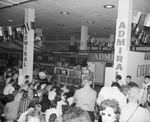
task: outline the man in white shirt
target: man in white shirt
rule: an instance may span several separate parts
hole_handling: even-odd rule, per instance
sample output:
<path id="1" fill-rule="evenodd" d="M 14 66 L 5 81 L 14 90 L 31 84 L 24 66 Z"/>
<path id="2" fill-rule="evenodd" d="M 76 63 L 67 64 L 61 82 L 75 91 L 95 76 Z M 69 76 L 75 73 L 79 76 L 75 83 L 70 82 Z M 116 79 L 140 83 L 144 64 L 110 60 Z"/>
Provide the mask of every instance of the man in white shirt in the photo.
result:
<path id="1" fill-rule="evenodd" d="M 51 107 L 52 108 L 47 109 L 45 112 L 45 122 L 49 122 L 49 118 L 51 114 L 55 113 L 58 119 L 59 113 L 60 112 L 56 109 L 57 105 L 57 102 L 55 101 L 53 101 Z"/>
<path id="2" fill-rule="evenodd" d="M 144 83 L 143 81 L 141 92 L 141 97 L 140 101 L 141 105 L 144 105 L 147 99 L 147 89 L 149 85 L 150 87 L 150 75 L 146 75 L 148 76 L 145 76 Z"/>
<path id="3" fill-rule="evenodd" d="M 80 107 L 84 110 L 86 110 L 89 114 L 92 121 L 93 122 L 95 118 L 94 117 L 94 108 L 96 101 L 97 94 L 95 90 L 94 90 L 89 86 L 92 84 L 91 77 L 89 76 L 84 76 L 83 80 L 82 84 L 83 82 L 83 88 L 82 88 L 78 90 L 77 89 L 74 95 L 74 96 L 73 100 L 75 104 L 76 102 L 76 107 Z"/>
<path id="4" fill-rule="evenodd" d="M 31 107 L 27 108 L 27 110 L 23 113 L 22 113 L 17 121 L 20 122 L 25 122 L 26 120 L 26 115 L 30 112 L 34 110 L 32 107 Z"/>
<path id="5" fill-rule="evenodd" d="M 120 87 L 119 83 L 115 82 L 113 82 L 111 86 L 112 87 L 106 87 L 104 86 L 100 91 L 98 95 L 97 102 L 98 105 L 100 105 L 103 100 L 110 99 L 114 99 L 119 102 L 120 107 L 125 106 L 127 104 L 127 100 L 124 94 L 120 92 Z"/>
<path id="6" fill-rule="evenodd" d="M 14 88 L 12 85 L 13 85 L 14 81 L 12 78 L 7 85 L 5 87 L 3 91 L 4 96 L 5 95 L 12 94 L 15 89 Z"/>
<path id="7" fill-rule="evenodd" d="M 148 110 L 139 106 L 139 102 L 140 90 L 138 87 L 133 87 L 129 90 L 128 95 L 129 102 L 126 106 L 122 107 L 121 106 L 121 111 L 120 122 L 150 122 L 150 114 Z"/>

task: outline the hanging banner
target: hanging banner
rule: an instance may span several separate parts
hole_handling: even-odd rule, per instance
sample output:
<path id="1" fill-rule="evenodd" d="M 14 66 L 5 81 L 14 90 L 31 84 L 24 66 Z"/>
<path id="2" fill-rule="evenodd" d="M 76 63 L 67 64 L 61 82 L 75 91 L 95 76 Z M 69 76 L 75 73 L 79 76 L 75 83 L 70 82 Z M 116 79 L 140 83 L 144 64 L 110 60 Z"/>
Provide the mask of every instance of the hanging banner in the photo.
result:
<path id="1" fill-rule="evenodd" d="M 137 24 L 138 24 L 139 21 L 141 16 L 142 12 L 134 10 L 133 9 L 132 16 L 132 23 Z"/>
<path id="2" fill-rule="evenodd" d="M 144 26 L 149 27 L 150 27 L 150 13 L 147 13 L 146 18 L 144 22 Z"/>
<path id="3" fill-rule="evenodd" d="M 4 28 L 0 27 L 0 36 L 3 36 L 3 29 Z"/>

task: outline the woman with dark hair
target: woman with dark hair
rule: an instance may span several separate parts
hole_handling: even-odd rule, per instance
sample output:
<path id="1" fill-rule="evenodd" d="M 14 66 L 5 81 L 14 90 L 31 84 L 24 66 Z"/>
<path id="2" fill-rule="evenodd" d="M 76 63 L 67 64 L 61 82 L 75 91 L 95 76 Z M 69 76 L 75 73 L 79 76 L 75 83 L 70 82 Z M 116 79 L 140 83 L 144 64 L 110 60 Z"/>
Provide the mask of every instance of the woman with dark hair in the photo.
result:
<path id="1" fill-rule="evenodd" d="M 119 122 L 121 111 L 119 105 L 119 104 L 116 100 L 112 99 L 105 99 L 107 100 L 102 101 L 99 108 L 100 109 L 100 113 L 102 120 L 102 122 Z"/>

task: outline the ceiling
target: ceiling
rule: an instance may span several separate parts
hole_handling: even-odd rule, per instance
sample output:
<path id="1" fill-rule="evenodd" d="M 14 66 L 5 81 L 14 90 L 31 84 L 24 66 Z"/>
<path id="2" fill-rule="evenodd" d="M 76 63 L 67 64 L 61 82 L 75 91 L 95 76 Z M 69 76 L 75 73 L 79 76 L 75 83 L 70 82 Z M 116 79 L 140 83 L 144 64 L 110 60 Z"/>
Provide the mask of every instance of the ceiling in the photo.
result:
<path id="1" fill-rule="evenodd" d="M 80 34 L 81 26 L 83 25 L 88 26 L 88 33 L 89 35 L 97 38 L 99 37 L 103 37 L 107 38 L 110 37 L 110 34 L 115 34 L 116 20 L 117 18 L 118 0 L 36 0 L 38 1 L 32 0 L 0 0 L 0 26 L 14 26 L 23 24 L 24 18 L 24 9 L 27 8 L 31 8 L 35 9 L 35 14 L 36 18 L 35 21 L 35 25 L 43 30 L 43 34 L 46 39 L 46 41 L 57 40 L 70 40 L 70 36 L 74 35 L 76 39 L 80 39 Z M 133 10 L 138 10 L 144 13 L 146 13 L 150 12 L 150 0 L 134 0 Z M 105 9 L 103 6 L 107 4 L 111 4 L 115 5 L 115 8 L 111 9 Z M 16 5 L 11 7 L 7 7 L 11 4 L 15 4 L 15 2 L 25 2 L 27 3 Z M 63 15 L 59 13 L 63 11 L 68 12 L 70 13 L 67 15 Z M 87 21 L 92 21 L 95 23 L 88 24 Z M 33 1 L 31 2 L 26 2 L 28 1 Z M 9 21 L 12 20 L 12 22 Z"/>

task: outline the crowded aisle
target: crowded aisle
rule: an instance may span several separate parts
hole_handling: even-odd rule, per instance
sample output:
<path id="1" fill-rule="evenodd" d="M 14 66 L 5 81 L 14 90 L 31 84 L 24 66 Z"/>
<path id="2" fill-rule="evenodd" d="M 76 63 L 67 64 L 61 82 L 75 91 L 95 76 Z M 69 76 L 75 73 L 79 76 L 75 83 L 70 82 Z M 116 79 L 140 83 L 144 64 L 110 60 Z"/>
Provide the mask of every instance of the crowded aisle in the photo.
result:
<path id="1" fill-rule="evenodd" d="M 14 67 L 12 68 L 6 67 L 2 74 L 1 85 L 0 101 L 0 106 L 1 122 L 8 122 L 36 122 L 76 122 L 80 120 L 90 122 L 127 122 L 150 122 L 150 101 L 149 97 L 150 85 L 150 76 L 145 76 L 145 79 L 143 83 L 143 87 L 141 88 L 133 81 L 129 80 L 127 75 L 127 84 L 121 85 L 116 81 L 112 83 L 111 87 L 107 87 L 105 86 L 97 92 L 91 87 L 92 81 L 90 75 L 83 78 L 82 84 L 79 88 L 75 89 L 70 88 L 66 84 L 62 85 L 55 81 L 55 73 L 49 81 L 45 69 L 40 69 L 39 72 L 34 73 L 32 81 L 29 81 L 29 77 L 27 74 L 24 78 L 20 78 L 20 76 L 18 73 L 18 69 Z M 76 114 L 78 110 L 80 114 Z"/>

